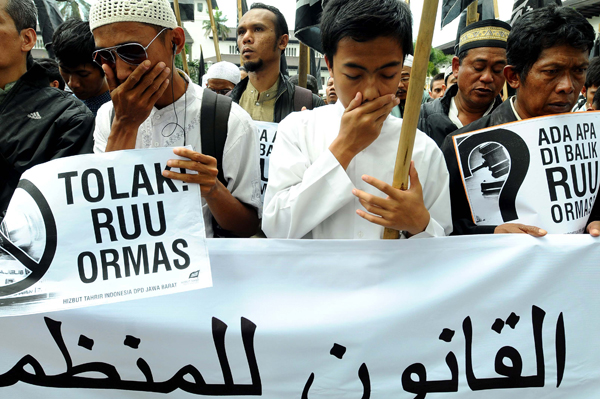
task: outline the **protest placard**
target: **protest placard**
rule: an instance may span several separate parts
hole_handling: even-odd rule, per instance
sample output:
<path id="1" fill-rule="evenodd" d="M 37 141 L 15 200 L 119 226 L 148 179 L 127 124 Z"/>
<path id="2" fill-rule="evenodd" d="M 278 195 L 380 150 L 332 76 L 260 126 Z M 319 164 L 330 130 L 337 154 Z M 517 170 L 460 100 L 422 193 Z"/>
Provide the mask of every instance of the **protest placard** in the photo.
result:
<path id="1" fill-rule="evenodd" d="M 204 240 L 205 234 L 199 186 L 162 177 L 168 159 L 178 158 L 169 147 L 158 149 L 125 151 L 94 155 L 85 155 L 56 160 L 34 167 L 23 174 L 0 227 L 0 316 L 46 311 L 118 301 L 207 287 L 211 285 L 210 265 Z"/>
<path id="2" fill-rule="evenodd" d="M 598 239 L 580 235 L 551 235 L 541 239 L 511 234 L 383 242 L 280 240 L 208 240 L 214 283 L 213 288 L 52 313 L 0 318 L 0 397 L 13 398 L 77 399 L 82 398 L 181 398 L 214 397 L 313 398 L 485 399 L 596 398 L 600 392 L 600 325 L 599 306 Z"/>
<path id="3" fill-rule="evenodd" d="M 278 124 L 276 123 L 258 121 L 254 121 L 257 128 L 257 134 L 259 139 L 260 151 L 261 184 L 261 197 L 264 203 L 264 197 L 268 182 L 269 159 L 276 139 L 277 134 Z"/>
<path id="4" fill-rule="evenodd" d="M 453 141 L 462 179 L 471 210 L 473 221 L 478 225 L 498 225 L 509 222 L 526 224 L 542 228 L 551 233 L 583 233 L 597 196 L 599 177 L 598 136 L 598 112 L 589 112 L 534 118 L 454 136 Z"/>

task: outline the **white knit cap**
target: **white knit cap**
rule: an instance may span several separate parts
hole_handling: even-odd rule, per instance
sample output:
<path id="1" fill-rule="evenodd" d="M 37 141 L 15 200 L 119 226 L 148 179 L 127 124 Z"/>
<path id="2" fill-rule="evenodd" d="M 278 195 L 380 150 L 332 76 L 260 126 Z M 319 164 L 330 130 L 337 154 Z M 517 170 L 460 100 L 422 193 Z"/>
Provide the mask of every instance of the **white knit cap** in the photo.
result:
<path id="1" fill-rule="evenodd" d="M 211 79 L 221 79 L 229 81 L 236 85 L 241 81 L 241 76 L 239 68 L 234 64 L 230 62 L 225 61 L 221 61 L 214 64 L 208 69 L 207 74 L 207 81 Z"/>
<path id="2" fill-rule="evenodd" d="M 453 72 L 452 65 L 451 65 L 447 67 L 444 74 L 444 78 L 446 78 L 450 75 L 454 73 Z"/>
<path id="3" fill-rule="evenodd" d="M 411 67 L 412 67 L 414 58 L 412 55 L 408 54 L 405 56 L 404 65 L 402 66 Z"/>
<path id="4" fill-rule="evenodd" d="M 177 27 L 176 18 L 168 0 L 97 0 L 91 7 L 89 17 L 90 31 L 104 25 L 120 22 L 136 22 L 156 25 L 167 28 L 173 29 Z"/>

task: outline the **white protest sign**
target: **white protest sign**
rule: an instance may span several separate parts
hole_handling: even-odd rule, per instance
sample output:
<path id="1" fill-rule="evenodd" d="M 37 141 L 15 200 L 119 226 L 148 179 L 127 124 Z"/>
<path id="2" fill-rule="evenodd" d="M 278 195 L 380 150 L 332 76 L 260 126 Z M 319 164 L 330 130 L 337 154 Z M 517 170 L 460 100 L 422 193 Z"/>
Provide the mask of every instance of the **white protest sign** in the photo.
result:
<path id="1" fill-rule="evenodd" d="M 274 123 L 258 121 L 254 121 L 257 128 L 257 135 L 259 139 L 260 151 L 261 184 L 261 198 L 264 203 L 264 197 L 268 181 L 269 159 L 276 139 L 278 124 Z"/>
<path id="2" fill-rule="evenodd" d="M 24 173 L 11 201 L 0 229 L 0 316 L 57 310 L 178 292 L 207 287 L 212 285 L 210 265 L 205 244 L 205 233 L 199 186 L 161 177 L 167 160 L 177 158 L 169 147 L 158 149 L 122 151 L 96 155 L 85 155 L 55 160 L 35 167 Z"/>
<path id="3" fill-rule="evenodd" d="M 209 289 L 39 315 L 0 318 L 0 397 L 44 399 L 115 398 L 193 398 L 206 396 L 284 398 L 340 398 L 519 399 L 595 398 L 600 395 L 600 308 L 598 260 L 600 248 L 598 239 L 581 235 L 550 235 L 541 239 L 521 235 L 483 236 L 368 242 L 325 240 L 208 240 L 215 286 Z"/>
<path id="4" fill-rule="evenodd" d="M 474 222 L 483 225 L 498 225 L 509 222 L 526 224 L 540 227 L 551 233 L 579 233 L 583 232 L 597 196 L 599 177 L 598 136 L 600 132 L 597 112 L 584 112 L 530 119 L 454 136 L 453 140 L 464 186 L 469 201 Z"/>

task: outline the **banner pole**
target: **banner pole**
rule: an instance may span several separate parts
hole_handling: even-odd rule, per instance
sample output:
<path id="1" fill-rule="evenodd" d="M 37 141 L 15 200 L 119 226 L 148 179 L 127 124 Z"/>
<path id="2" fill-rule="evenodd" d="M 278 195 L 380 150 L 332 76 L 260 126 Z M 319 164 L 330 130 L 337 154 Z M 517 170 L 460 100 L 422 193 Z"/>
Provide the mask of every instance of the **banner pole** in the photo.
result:
<path id="1" fill-rule="evenodd" d="M 299 61 L 298 74 L 299 82 L 299 86 L 304 88 L 308 87 L 307 86 L 308 62 L 310 53 L 308 46 L 300 42 Z"/>
<path id="2" fill-rule="evenodd" d="M 180 14 L 179 2 L 178 0 L 174 0 L 174 8 L 177 21 L 179 27 L 183 27 Z M 185 48 L 185 44 L 184 46 L 181 55 L 182 57 L 183 69 L 187 76 L 190 76 L 187 60 Z"/>
<path id="3" fill-rule="evenodd" d="M 213 34 L 213 39 L 214 43 L 217 62 L 221 62 L 221 56 L 219 46 L 219 41 L 214 17 L 213 13 L 212 0 L 208 0 L 207 3 L 209 11 L 209 15 L 211 23 L 211 26 Z"/>
<path id="4" fill-rule="evenodd" d="M 394 170 L 393 187 L 402 190 L 407 190 L 409 181 L 409 172 L 422 99 L 424 86 L 426 78 L 438 5 L 439 0 L 425 0 L 424 2 L 412 69 L 411 80 L 408 91 L 396 161 Z M 385 228 L 383 239 L 399 239 L 400 233 L 396 229 Z"/>
<path id="5" fill-rule="evenodd" d="M 243 15 L 242 10 L 242 0 L 237 0 L 238 14 L 238 24 L 239 26 L 239 21 L 241 21 Z M 241 51 L 240 54 L 240 66 L 243 66 L 243 59 Z"/>

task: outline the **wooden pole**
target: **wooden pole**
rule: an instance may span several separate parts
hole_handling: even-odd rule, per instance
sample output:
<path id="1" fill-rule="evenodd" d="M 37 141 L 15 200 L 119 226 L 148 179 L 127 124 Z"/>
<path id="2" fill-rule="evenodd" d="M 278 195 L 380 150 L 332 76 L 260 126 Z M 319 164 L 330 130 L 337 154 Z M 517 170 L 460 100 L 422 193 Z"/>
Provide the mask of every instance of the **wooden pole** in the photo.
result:
<path id="1" fill-rule="evenodd" d="M 242 0 L 237 0 L 238 14 L 238 21 L 241 21 L 243 15 L 242 10 Z M 243 66 L 243 58 L 241 52 L 240 53 L 240 66 Z M 239 25 L 239 22 L 238 23 Z"/>
<path id="2" fill-rule="evenodd" d="M 213 35 L 213 39 L 214 43 L 217 62 L 221 62 L 221 56 L 219 46 L 219 41 L 214 17 L 213 13 L 212 0 L 208 0 L 207 2 Z"/>
<path id="3" fill-rule="evenodd" d="M 183 27 L 180 14 L 179 2 L 178 0 L 174 0 L 174 8 L 177 21 L 179 28 L 180 26 L 183 30 Z M 186 54 L 185 48 L 185 44 L 184 46 L 181 53 L 181 54 L 183 65 L 184 72 L 189 76 L 190 76 L 189 71 Z"/>
<path id="4" fill-rule="evenodd" d="M 307 86 L 307 81 L 308 65 L 310 53 L 308 46 L 307 46 L 300 42 L 299 61 L 298 73 L 299 81 L 299 86 L 306 88 Z"/>
<path id="5" fill-rule="evenodd" d="M 422 99 L 424 85 L 426 78 L 436 17 L 439 0 L 425 0 L 416 44 L 416 48 L 411 75 L 411 80 L 408 91 L 396 161 L 394 172 L 393 187 L 403 190 L 408 189 L 409 179 L 409 172 Z M 385 228 L 383 239 L 398 239 L 400 234 L 397 230 Z"/>

